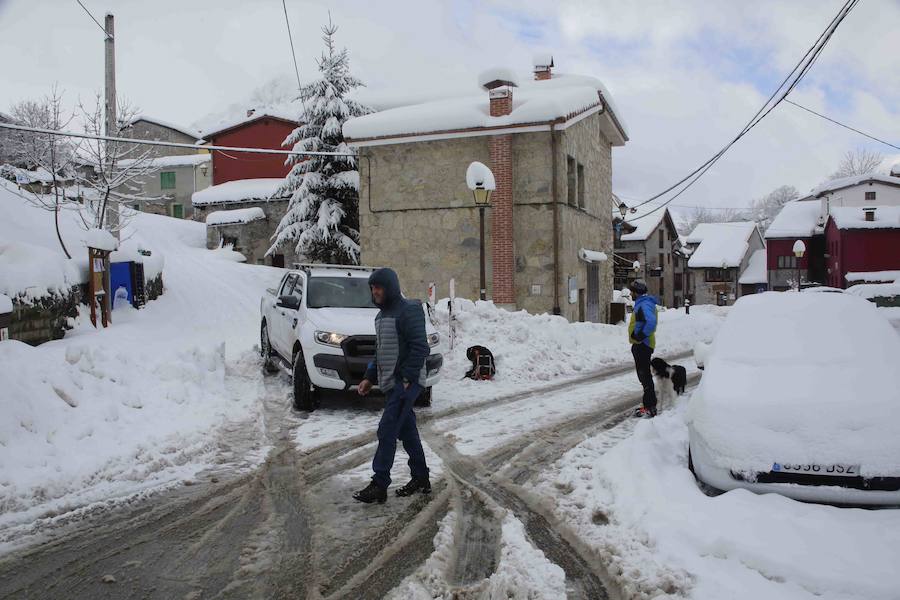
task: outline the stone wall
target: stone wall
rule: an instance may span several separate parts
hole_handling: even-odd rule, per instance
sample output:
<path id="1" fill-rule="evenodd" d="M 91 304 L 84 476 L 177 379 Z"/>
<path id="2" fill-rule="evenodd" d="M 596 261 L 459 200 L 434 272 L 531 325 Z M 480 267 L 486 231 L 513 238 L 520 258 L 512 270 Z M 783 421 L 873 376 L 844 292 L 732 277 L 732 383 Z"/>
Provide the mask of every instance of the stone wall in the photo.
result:
<path id="1" fill-rule="evenodd" d="M 48 341 L 63 338 L 68 326 L 68 318 L 77 316 L 77 308 L 83 296 L 79 287 L 75 286 L 65 295 L 49 295 L 30 303 L 25 303 L 17 298 L 13 298 L 13 312 L 9 332 L 10 339 L 18 340 L 35 346 Z"/>
<path id="2" fill-rule="evenodd" d="M 193 208 L 191 199 L 193 192 L 205 189 L 211 185 L 211 175 L 212 169 L 210 163 L 205 176 L 199 167 L 191 166 L 165 167 L 136 181 L 141 186 L 141 190 L 144 195 L 151 198 L 164 197 L 159 200 L 140 200 L 134 203 L 137 209 L 146 212 L 174 217 L 173 204 L 181 204 L 184 218 L 193 218 Z M 175 188 L 163 190 L 161 186 L 161 172 L 175 172 Z"/>
<path id="3" fill-rule="evenodd" d="M 196 143 L 196 139 L 184 133 L 150 122 L 141 120 L 134 123 L 127 131 L 127 137 L 143 140 L 154 141 L 161 141 L 190 144 Z M 187 148 L 154 146 L 152 155 L 159 156 L 187 155 L 196 153 L 197 149 Z M 146 151 L 147 146 L 141 146 L 142 151 Z"/>
<path id="4" fill-rule="evenodd" d="M 235 224 L 207 226 L 207 248 L 212 249 L 220 247 L 225 239 L 235 240 L 234 250 L 245 256 L 248 264 L 258 264 L 273 265 L 273 256 L 264 256 L 271 245 L 271 238 L 287 209 L 288 200 L 272 200 L 241 203 L 232 203 L 216 205 L 206 205 L 195 207 L 194 220 L 205 221 L 207 215 L 213 211 L 261 207 L 267 218 L 244 224 Z M 276 253 L 284 256 L 284 266 L 289 268 L 300 259 L 291 247 L 284 247 Z"/>

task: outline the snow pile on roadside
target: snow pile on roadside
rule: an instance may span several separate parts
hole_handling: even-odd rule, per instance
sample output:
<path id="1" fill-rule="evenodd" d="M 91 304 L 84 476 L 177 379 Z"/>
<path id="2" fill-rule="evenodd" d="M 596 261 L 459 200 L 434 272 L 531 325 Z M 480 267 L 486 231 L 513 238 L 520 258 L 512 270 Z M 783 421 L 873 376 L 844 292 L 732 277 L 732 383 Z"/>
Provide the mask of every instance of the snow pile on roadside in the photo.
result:
<path id="1" fill-rule="evenodd" d="M 0 246 L 0 293 L 19 298 L 28 302 L 53 294 L 68 294 L 72 287 L 79 284 L 82 279 L 74 261 L 66 259 L 64 255 L 33 244 L 22 242 L 2 242 Z"/>
<path id="2" fill-rule="evenodd" d="M 629 422 L 619 427 L 635 427 L 634 434 L 615 445 L 616 430 L 598 435 L 569 451 L 539 483 L 536 492 L 549 498 L 558 517 L 572 526 L 608 563 L 629 598 L 654 598 L 664 594 L 680 594 L 690 598 L 771 599 L 893 599 L 900 584 L 900 511 L 852 509 L 801 503 L 773 494 L 759 496 L 741 489 L 715 497 L 706 496 L 698 487 L 687 466 L 688 432 L 685 419 L 687 400 L 682 399 L 675 408 L 650 421 Z"/>
<path id="3" fill-rule="evenodd" d="M 562 317 L 545 314 L 533 315 L 523 311 L 513 312 L 498 308 L 491 302 L 456 299 L 454 306 L 456 317 L 456 345 L 451 353 L 449 349 L 449 316 L 446 299 L 439 301 L 435 312 L 442 339 L 440 348 L 444 356 L 443 379 L 438 389 L 446 385 L 457 387 L 473 384 L 484 390 L 484 386 L 518 384 L 519 389 L 541 382 L 551 382 L 563 377 L 571 377 L 615 364 L 630 363 L 632 359 L 626 324 L 571 323 Z M 657 353 L 665 355 L 691 350 L 696 341 L 711 341 L 727 313 L 727 308 L 708 306 L 695 306 L 687 316 L 682 309 L 660 311 L 657 335 Z M 494 382 L 459 381 L 471 364 L 465 356 L 466 348 L 473 345 L 481 345 L 490 349 L 494 355 L 498 372 Z"/>

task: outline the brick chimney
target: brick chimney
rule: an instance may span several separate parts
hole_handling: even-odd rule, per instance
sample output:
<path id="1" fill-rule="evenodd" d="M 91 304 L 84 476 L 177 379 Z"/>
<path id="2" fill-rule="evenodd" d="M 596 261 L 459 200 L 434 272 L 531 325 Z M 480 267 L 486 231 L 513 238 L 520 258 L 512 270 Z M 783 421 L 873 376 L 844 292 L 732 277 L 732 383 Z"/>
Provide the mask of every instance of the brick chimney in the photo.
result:
<path id="1" fill-rule="evenodd" d="M 863 209 L 865 216 L 865 221 L 870 222 L 875 221 L 875 217 L 876 207 L 868 207 Z"/>
<path id="2" fill-rule="evenodd" d="M 547 80 L 551 79 L 551 71 L 554 64 L 552 55 L 548 54 L 538 54 L 533 57 L 533 65 L 534 79 L 538 81 Z"/>

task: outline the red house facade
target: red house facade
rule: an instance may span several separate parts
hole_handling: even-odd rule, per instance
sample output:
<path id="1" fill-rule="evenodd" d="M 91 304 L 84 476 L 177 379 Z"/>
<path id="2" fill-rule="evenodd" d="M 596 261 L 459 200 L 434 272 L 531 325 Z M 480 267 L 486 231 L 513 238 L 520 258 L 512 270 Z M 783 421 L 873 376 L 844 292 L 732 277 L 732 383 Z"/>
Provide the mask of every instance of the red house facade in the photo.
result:
<path id="1" fill-rule="evenodd" d="M 847 273 L 873 272 L 878 271 L 900 270 L 900 207 L 881 206 L 873 209 L 847 208 L 833 209 L 825 230 L 826 261 L 827 279 L 829 287 L 847 288 Z"/>
<path id="2" fill-rule="evenodd" d="M 228 124 L 215 131 L 206 133 L 203 137 L 213 145 L 275 149 L 283 150 L 282 143 L 293 130 L 298 126 L 297 122 L 278 116 L 265 113 L 259 114 L 250 113 L 244 121 Z M 213 150 L 212 155 L 213 172 L 211 184 L 216 185 L 237 180 L 265 178 L 284 178 L 291 168 L 285 164 L 285 155 L 274 154 L 270 155 L 219 151 Z"/>

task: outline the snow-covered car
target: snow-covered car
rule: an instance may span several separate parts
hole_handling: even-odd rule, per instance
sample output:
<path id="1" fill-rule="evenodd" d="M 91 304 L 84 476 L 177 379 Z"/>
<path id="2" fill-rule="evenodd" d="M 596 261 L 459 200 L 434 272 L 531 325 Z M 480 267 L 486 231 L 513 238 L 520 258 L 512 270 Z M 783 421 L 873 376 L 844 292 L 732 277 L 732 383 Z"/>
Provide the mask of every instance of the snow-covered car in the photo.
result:
<path id="1" fill-rule="evenodd" d="M 900 505 L 900 337 L 872 304 L 847 294 L 816 294 L 768 292 L 741 298 L 732 308 L 706 358 L 703 379 L 691 400 L 688 413 L 690 466 L 699 480 L 718 490 L 745 488 L 759 493 L 774 492 L 800 500 L 851 504 Z"/>
<path id="2" fill-rule="evenodd" d="M 273 372 L 279 370 L 279 363 L 291 373 L 293 380 L 293 402 L 296 409 L 312 410 L 318 405 L 320 389 L 351 390 L 357 387 L 375 353 L 375 317 L 378 311 L 372 301 L 367 279 L 374 268 L 331 265 L 300 265 L 298 269 L 287 271 L 277 288 L 270 288 L 261 300 L 260 348 L 266 371 Z M 426 314 L 426 334 L 431 353 L 426 360 L 426 385 L 416 405 L 431 405 L 432 385 L 439 381 L 443 358 L 435 349 L 441 338 Z"/>

